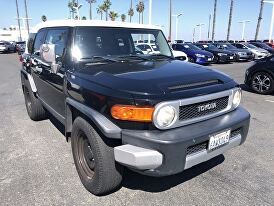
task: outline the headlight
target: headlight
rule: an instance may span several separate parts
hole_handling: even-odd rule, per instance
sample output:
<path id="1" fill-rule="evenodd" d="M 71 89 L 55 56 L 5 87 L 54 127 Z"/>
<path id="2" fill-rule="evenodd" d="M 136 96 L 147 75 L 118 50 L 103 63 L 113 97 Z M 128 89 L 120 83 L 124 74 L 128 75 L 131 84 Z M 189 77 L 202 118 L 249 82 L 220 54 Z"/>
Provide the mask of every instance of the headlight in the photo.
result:
<path id="1" fill-rule="evenodd" d="M 165 106 L 156 111 L 156 113 L 154 117 L 154 122 L 156 126 L 162 128 L 171 126 L 176 118 L 176 111 L 174 107 L 172 106 Z"/>
<path id="2" fill-rule="evenodd" d="M 227 56 L 227 54 L 223 53 L 218 53 L 219 56 Z"/>
<path id="3" fill-rule="evenodd" d="M 234 94 L 233 98 L 233 102 L 231 103 L 233 103 L 233 107 L 236 108 L 240 105 L 242 93 L 240 88 L 239 90 L 237 90 Z"/>
<path id="4" fill-rule="evenodd" d="M 199 54 L 195 54 L 196 57 L 205 58 L 205 55 Z"/>

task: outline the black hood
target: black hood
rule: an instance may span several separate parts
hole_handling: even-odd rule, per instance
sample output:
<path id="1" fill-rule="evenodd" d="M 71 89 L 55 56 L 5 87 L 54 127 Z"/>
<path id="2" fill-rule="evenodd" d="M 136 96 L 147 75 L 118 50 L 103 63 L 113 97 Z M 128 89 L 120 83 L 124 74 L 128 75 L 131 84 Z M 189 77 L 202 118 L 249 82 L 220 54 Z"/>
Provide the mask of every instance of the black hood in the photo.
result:
<path id="1" fill-rule="evenodd" d="M 176 60 L 172 60 L 168 61 L 154 61 L 132 62 L 118 62 L 99 65 L 86 65 L 75 74 L 81 78 L 92 82 L 121 92 L 125 92 L 134 95 L 161 95 L 173 92 L 173 90 L 187 89 L 194 89 L 195 86 L 201 86 L 208 84 L 225 84 L 232 81 L 229 77 L 206 67 L 201 66 Z"/>

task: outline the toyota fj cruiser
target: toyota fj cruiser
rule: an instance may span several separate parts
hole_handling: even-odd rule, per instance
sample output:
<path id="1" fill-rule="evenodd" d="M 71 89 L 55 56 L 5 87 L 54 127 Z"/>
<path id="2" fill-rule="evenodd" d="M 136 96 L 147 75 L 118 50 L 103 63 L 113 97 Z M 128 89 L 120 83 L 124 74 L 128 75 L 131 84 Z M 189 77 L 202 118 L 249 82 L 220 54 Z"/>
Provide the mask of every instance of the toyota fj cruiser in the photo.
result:
<path id="1" fill-rule="evenodd" d="M 30 118 L 35 121 L 46 119 L 47 114 L 51 114 L 64 125 L 66 138 L 71 140 L 72 151 L 76 168 L 83 184 L 87 190 L 96 195 L 109 193 L 121 184 L 124 166 L 143 175 L 155 176 L 165 176 L 179 173 L 193 166 L 217 156 L 234 147 L 243 144 L 248 133 L 250 114 L 240 105 L 241 97 L 241 90 L 238 84 L 226 75 L 212 69 L 174 59 L 172 52 L 161 29 L 155 26 L 113 22 L 97 21 L 82 21 L 67 20 L 63 21 L 48 21 L 37 26 L 36 35 L 30 35 L 27 46 L 21 73 L 21 77 L 27 112 Z M 159 53 L 155 54 L 150 53 L 146 54 L 136 48 L 135 42 L 139 40 L 153 41 L 159 49 Z"/>

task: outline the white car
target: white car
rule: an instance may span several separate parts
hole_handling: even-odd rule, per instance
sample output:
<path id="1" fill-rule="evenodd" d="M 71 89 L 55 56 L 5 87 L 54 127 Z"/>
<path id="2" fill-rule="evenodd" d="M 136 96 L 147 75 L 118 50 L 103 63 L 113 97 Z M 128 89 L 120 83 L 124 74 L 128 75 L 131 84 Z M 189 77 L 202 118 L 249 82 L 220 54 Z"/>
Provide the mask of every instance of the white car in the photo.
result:
<path id="1" fill-rule="evenodd" d="M 188 61 L 188 57 L 187 56 L 184 52 L 180 51 L 172 50 L 173 54 L 174 57 L 179 60 L 186 61 L 187 62 Z"/>
<path id="2" fill-rule="evenodd" d="M 141 49 L 144 54 L 160 54 L 159 48 L 156 46 L 158 45 L 146 43 L 140 43 L 135 46 L 140 49 Z"/>

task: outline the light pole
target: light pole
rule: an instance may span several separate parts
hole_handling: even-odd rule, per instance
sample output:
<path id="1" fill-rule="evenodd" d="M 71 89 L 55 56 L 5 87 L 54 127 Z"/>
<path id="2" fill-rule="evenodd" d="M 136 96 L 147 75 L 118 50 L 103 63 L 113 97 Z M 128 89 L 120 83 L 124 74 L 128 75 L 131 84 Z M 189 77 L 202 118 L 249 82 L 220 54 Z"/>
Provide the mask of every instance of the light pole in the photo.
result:
<path id="1" fill-rule="evenodd" d="M 176 40 L 178 40 L 178 21 L 179 17 L 183 15 L 181 12 L 180 14 L 174 15 L 171 16 L 176 17 Z"/>
<path id="2" fill-rule="evenodd" d="M 169 0 L 169 33 L 168 40 L 171 41 L 172 26 L 172 0 Z"/>
<path id="3" fill-rule="evenodd" d="M 149 23 L 151 26 L 152 22 L 152 0 L 149 0 Z"/>
<path id="4" fill-rule="evenodd" d="M 246 39 L 245 38 L 245 31 L 246 23 L 249 23 L 251 21 L 249 20 L 245 20 L 237 22 L 242 24 L 242 40 Z"/>
<path id="5" fill-rule="evenodd" d="M 25 8 L 25 12 L 26 18 L 25 16 L 27 28 L 28 35 L 29 33 L 29 23 L 28 19 L 29 21 L 28 13 L 27 0 L 24 0 Z"/>
<path id="6" fill-rule="evenodd" d="M 202 26 L 206 25 L 204 23 L 200 23 L 200 24 L 195 25 L 198 27 L 199 27 L 200 31 L 199 40 L 200 42 L 202 38 Z"/>
<path id="7" fill-rule="evenodd" d="M 270 28 L 269 39 L 269 41 L 270 43 L 273 37 L 272 36 L 273 31 L 274 17 L 274 1 L 262 1 L 265 3 L 271 3 L 272 5 L 272 16 Z"/>
<path id="8" fill-rule="evenodd" d="M 208 30 L 208 40 L 210 40 L 210 31 L 211 27 L 210 29 L 211 25 L 211 17 L 212 15 L 210 13 L 209 17 Z"/>
<path id="9" fill-rule="evenodd" d="M 19 17 L 20 18 L 19 14 L 18 1 L 16 0 L 16 6 L 17 14 L 17 18 L 19 30 L 19 41 L 22 41 L 21 28 L 20 21 Z"/>

